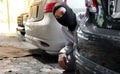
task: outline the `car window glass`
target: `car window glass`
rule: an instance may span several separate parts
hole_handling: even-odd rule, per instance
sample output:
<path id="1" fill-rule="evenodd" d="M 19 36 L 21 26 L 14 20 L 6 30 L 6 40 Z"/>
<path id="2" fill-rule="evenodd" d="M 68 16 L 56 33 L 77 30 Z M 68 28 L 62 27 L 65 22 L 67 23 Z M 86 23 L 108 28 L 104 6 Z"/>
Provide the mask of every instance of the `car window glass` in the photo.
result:
<path id="1" fill-rule="evenodd" d="M 32 19 L 33 18 L 36 18 L 36 12 L 37 6 L 31 6 L 30 10 L 31 14 Z"/>

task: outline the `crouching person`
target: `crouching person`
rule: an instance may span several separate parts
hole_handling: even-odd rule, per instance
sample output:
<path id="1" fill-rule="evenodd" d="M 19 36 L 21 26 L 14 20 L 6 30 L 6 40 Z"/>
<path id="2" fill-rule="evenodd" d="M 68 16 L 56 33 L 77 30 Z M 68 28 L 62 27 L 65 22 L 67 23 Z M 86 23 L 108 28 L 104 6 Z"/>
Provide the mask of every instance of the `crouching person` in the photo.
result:
<path id="1" fill-rule="evenodd" d="M 63 3 L 59 3 L 55 4 L 55 5 L 53 9 L 53 14 L 58 22 L 62 25 L 62 28 L 61 28 L 65 37 L 67 42 L 65 43 L 65 47 L 60 50 L 58 57 L 58 63 L 60 66 L 62 68 L 67 71 L 69 71 L 74 70 L 75 66 L 75 59 L 73 55 L 74 47 L 73 48 L 75 40 L 74 37 L 74 33 L 78 24 L 78 22 L 75 14 L 72 9 L 65 4 Z"/>

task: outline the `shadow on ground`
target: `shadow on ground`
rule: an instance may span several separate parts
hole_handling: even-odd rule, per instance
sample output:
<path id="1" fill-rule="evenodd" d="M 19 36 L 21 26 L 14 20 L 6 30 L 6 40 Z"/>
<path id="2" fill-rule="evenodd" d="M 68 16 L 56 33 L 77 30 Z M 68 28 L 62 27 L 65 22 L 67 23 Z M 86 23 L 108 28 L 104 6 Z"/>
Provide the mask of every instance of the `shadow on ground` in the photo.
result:
<path id="1" fill-rule="evenodd" d="M 46 52 L 39 49 L 34 49 L 36 50 L 29 50 L 30 53 L 32 53 L 33 57 L 45 64 L 48 63 L 46 64 L 51 63 L 57 63 L 58 57 L 57 55 L 53 55 L 46 53 Z"/>
<path id="2" fill-rule="evenodd" d="M 41 49 L 37 49 L 36 50 L 32 50 L 28 51 L 31 52 L 34 58 L 40 61 L 45 64 L 47 64 L 58 63 L 58 55 L 52 55 L 40 50 Z M 63 72 L 59 74 L 75 74 L 75 72 L 73 71 L 63 71 Z"/>

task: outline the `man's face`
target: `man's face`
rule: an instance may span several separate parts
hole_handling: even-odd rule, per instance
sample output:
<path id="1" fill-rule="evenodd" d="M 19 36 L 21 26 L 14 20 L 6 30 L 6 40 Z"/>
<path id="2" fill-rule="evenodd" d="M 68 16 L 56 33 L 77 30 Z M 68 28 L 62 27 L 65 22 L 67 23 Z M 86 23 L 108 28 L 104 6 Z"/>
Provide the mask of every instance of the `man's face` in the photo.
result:
<path id="1" fill-rule="evenodd" d="M 57 9 L 55 13 L 55 18 L 58 19 L 60 18 L 65 14 L 66 10 L 64 7 L 61 7 Z"/>

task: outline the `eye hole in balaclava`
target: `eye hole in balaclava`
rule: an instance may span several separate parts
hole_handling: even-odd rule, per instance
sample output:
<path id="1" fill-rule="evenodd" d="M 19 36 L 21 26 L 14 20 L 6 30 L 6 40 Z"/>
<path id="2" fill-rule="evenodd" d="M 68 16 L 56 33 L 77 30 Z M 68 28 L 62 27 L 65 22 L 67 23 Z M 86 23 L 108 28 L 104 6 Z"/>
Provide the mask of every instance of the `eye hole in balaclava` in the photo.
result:
<path id="1" fill-rule="evenodd" d="M 55 19 L 62 25 L 68 27 L 68 28 L 70 31 L 74 31 L 77 24 L 76 21 L 76 16 L 74 12 L 73 12 L 71 8 L 69 8 L 66 4 L 62 3 L 58 3 L 54 6 L 53 11 L 53 12 L 54 17 L 56 12 L 59 8 L 64 7 L 66 9 L 65 13 L 63 13 L 62 17 L 58 18 Z"/>

